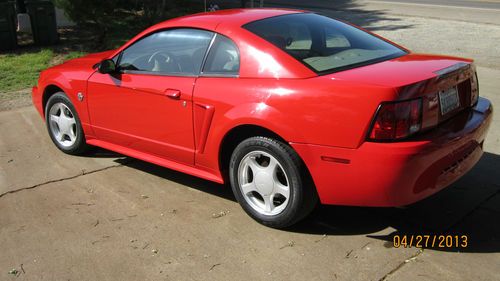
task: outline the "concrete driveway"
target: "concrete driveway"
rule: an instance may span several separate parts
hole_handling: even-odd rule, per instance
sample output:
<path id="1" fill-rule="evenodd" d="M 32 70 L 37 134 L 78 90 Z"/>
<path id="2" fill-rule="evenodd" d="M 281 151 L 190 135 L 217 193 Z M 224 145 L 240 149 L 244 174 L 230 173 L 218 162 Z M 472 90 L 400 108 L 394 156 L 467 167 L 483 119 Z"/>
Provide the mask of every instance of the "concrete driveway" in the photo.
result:
<path id="1" fill-rule="evenodd" d="M 407 208 L 365 208 L 321 206 L 306 220 L 292 229 L 281 231 L 263 227 L 248 217 L 234 200 L 229 187 L 215 184 L 103 150 L 96 150 L 85 157 L 67 156 L 57 150 L 50 141 L 43 122 L 32 107 L 0 112 L 0 280 L 386 280 L 500 280 L 500 227 L 498 218 L 500 214 L 500 115 L 496 114 L 485 148 L 486 152 L 477 166 L 463 178 L 439 194 Z M 469 235 L 469 247 L 462 249 L 406 249 L 392 247 L 392 236 L 396 234 L 442 234 Z M 499 109 L 500 70 L 487 63 L 487 54 L 481 53 L 481 58 L 485 57 L 479 68 L 481 95 L 488 96 Z M 447 53 L 448 43 L 433 42 L 428 45 L 418 45 L 410 33 L 406 46 L 415 49 L 437 46 Z M 403 33 L 399 30 L 382 30 L 386 36 L 398 37 Z M 416 34 L 425 33 L 421 24 L 413 29 Z M 422 21 L 415 17 L 408 21 Z"/>
<path id="2" fill-rule="evenodd" d="M 498 215 L 500 211 L 500 197 L 497 173 L 500 169 L 500 156 L 487 152 L 477 167 L 452 187 L 425 201 L 405 209 L 354 208 L 323 206 L 308 219 L 293 229 L 281 231 L 263 227 L 248 217 L 234 200 L 229 188 L 105 151 L 98 150 L 85 157 L 73 157 L 62 154 L 51 144 L 41 119 L 31 107 L 0 113 L 0 164 L 0 280 L 9 280 L 8 270 L 18 269 L 20 280 L 227 280 L 380 280 L 395 272 L 396 279 L 421 279 L 423 273 L 428 279 L 441 280 L 450 278 L 468 280 L 480 277 L 486 280 L 499 279 L 500 253 Z M 457 252 L 453 250 L 392 248 L 391 234 L 442 233 L 468 234 L 470 247 Z M 401 271 L 395 270 L 407 263 L 412 263 Z"/>

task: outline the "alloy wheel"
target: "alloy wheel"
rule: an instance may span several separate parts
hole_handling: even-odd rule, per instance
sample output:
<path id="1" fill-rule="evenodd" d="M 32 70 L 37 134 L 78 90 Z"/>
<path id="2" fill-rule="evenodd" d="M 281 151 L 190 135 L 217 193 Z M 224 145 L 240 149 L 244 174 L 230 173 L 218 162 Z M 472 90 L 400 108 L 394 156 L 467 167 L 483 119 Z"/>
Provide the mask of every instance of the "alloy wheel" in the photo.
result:
<path id="1" fill-rule="evenodd" d="M 261 214 L 270 216 L 279 214 L 285 209 L 288 204 L 290 195 L 290 189 L 288 177 L 283 167 L 277 159 L 269 153 L 262 151 L 252 151 L 243 157 L 238 168 L 238 173 L 239 187 L 245 200 L 253 209 Z"/>
<path id="2" fill-rule="evenodd" d="M 49 125 L 50 131 L 54 138 L 61 146 L 65 147 L 69 147 L 75 144 L 77 137 L 77 133 L 76 120 L 74 115 L 68 106 L 61 102 L 59 102 L 52 105 L 49 111 Z"/>

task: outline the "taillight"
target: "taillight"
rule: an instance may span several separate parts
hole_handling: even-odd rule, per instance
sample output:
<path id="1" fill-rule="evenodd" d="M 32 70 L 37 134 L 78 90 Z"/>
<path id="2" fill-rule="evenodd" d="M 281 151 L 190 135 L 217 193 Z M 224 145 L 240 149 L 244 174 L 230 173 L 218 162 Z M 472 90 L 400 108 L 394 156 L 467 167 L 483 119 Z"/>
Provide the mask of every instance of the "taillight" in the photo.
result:
<path id="1" fill-rule="evenodd" d="M 419 98 L 411 100 L 394 102 L 385 102 L 380 105 L 375 117 L 369 136 L 370 140 L 388 141 L 401 139 L 417 133 L 421 129 L 422 117 L 422 99 Z"/>

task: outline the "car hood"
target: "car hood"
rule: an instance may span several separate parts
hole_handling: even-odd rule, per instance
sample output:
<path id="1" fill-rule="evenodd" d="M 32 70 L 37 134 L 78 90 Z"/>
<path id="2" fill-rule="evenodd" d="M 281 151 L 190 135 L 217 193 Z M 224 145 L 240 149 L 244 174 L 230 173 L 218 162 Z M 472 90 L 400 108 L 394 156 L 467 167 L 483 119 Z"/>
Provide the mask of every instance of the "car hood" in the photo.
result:
<path id="1" fill-rule="evenodd" d="M 68 67 L 70 65 L 76 67 L 83 66 L 92 67 L 97 63 L 108 57 L 112 54 L 113 54 L 114 50 L 109 50 L 111 51 L 107 51 L 98 53 L 89 54 L 80 58 L 73 59 L 68 61 L 65 63 Z"/>
<path id="2" fill-rule="evenodd" d="M 97 53 L 89 54 L 85 56 L 79 58 L 73 59 L 67 61 L 52 68 L 57 69 L 63 69 L 72 71 L 77 70 L 82 70 L 84 71 L 93 70 L 94 65 L 104 59 L 109 57 L 115 51 L 113 50 Z"/>
<path id="3" fill-rule="evenodd" d="M 437 76 L 436 72 L 459 63 L 471 63 L 472 60 L 447 56 L 443 56 L 420 54 L 415 54 L 411 53 L 397 58 L 374 64 L 352 69 L 323 76 L 327 79 L 338 80 L 367 84 L 371 84 L 386 87 L 397 88 L 433 78 Z"/>

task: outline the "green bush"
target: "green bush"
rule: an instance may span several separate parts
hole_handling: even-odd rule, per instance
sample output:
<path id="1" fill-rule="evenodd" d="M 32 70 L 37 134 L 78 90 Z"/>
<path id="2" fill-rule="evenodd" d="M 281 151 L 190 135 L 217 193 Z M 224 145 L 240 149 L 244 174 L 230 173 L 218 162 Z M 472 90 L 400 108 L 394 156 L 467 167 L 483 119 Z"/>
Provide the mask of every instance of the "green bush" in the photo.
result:
<path id="1" fill-rule="evenodd" d="M 123 2 L 122 0 L 104 0 L 106 1 L 98 0 L 54 0 L 54 4 L 58 7 L 64 10 L 65 13 L 69 18 L 80 26 L 86 28 L 91 28 L 96 32 L 97 38 L 97 43 L 102 43 L 113 22 L 114 13 L 117 6 Z"/>

